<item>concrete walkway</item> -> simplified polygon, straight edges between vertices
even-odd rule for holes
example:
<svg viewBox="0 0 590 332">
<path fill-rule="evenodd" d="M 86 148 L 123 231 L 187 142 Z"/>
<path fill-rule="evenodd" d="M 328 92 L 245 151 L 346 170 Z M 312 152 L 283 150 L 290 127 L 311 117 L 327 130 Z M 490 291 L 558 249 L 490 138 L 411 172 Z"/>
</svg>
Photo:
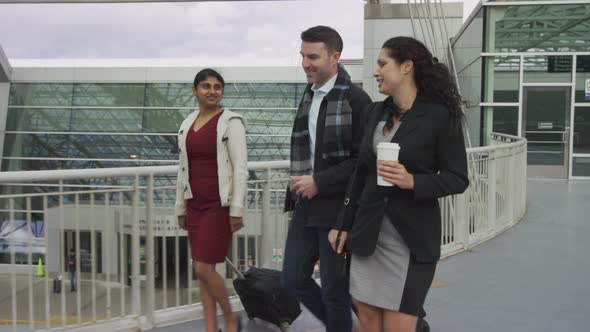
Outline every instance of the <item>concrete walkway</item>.
<svg viewBox="0 0 590 332">
<path fill-rule="evenodd" d="M 528 190 L 528 212 L 524 219 L 513 228 L 495 238 L 467 252 L 456 255 L 440 262 L 435 279 L 435 287 L 430 292 L 426 302 L 427 318 L 434 332 L 590 332 L 590 182 L 575 182 L 530 180 Z M 294 324 L 290 330 L 294 332 L 323 332 L 322 325 L 306 311 Z M 203 321 L 196 321 L 152 330 L 156 332 L 204 331 Z M 279 331 L 261 322 L 248 322 L 246 332 Z"/>
</svg>

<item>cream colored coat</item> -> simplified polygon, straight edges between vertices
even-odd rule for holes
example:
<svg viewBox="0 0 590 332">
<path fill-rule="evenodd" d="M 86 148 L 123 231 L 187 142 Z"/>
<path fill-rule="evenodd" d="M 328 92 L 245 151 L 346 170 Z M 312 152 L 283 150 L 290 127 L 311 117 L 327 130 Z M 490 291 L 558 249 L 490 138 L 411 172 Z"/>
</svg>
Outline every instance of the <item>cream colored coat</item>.
<svg viewBox="0 0 590 332">
<path fill-rule="evenodd" d="M 248 172 L 247 167 L 247 152 L 245 132 L 246 121 L 244 117 L 225 108 L 217 123 L 217 164 L 220 200 L 223 207 L 230 206 L 230 217 L 242 217 L 244 212 L 244 203 L 247 187 Z M 179 216 L 186 215 L 185 200 L 194 198 L 189 183 L 189 168 L 186 147 L 186 137 L 200 111 L 196 110 L 189 115 L 182 123 L 178 133 L 179 160 L 180 160 L 177 180 L 175 213 Z"/>
</svg>

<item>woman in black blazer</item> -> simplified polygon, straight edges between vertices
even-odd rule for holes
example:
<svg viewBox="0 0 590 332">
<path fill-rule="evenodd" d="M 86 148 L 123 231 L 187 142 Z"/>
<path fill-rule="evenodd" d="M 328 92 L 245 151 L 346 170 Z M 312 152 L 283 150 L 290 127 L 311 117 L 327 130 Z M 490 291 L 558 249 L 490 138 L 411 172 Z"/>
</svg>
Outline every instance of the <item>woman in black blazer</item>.
<svg viewBox="0 0 590 332">
<path fill-rule="evenodd" d="M 379 56 L 375 76 L 381 93 L 388 95 L 386 101 L 370 104 L 365 115 L 368 120 L 363 141 L 359 150 L 359 162 L 354 180 L 350 185 L 349 205 L 343 208 L 343 231 L 336 249 L 337 230 L 331 230 L 329 238 L 334 249 L 341 253 L 345 245 L 351 254 L 350 289 L 363 331 L 427 331 L 428 327 L 424 319 L 423 303 L 433 279 L 437 262 L 440 257 L 441 235 L 441 218 L 438 198 L 463 192 L 468 186 L 467 160 L 462 131 L 463 116 L 457 88 L 446 66 L 438 62 L 421 42 L 409 37 L 394 37 L 385 42 Z M 376 145 L 380 142 L 394 142 L 400 145 L 399 162 L 385 162 L 377 170 Z M 378 174 L 394 186 L 388 187 L 376 185 Z"/>
</svg>

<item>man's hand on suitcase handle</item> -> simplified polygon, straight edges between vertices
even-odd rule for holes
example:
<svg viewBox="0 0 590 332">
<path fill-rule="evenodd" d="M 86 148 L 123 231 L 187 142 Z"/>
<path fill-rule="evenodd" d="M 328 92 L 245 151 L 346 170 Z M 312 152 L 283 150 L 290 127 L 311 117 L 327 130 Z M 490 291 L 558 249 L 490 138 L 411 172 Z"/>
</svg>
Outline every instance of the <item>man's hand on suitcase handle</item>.
<svg viewBox="0 0 590 332">
<path fill-rule="evenodd" d="M 347 233 L 346 231 L 342 231 L 338 240 L 337 236 L 338 238 L 338 230 L 336 229 L 332 229 L 329 233 L 328 238 L 333 250 L 337 252 L 338 254 L 342 253 L 345 243 L 346 243 Z"/>
<path fill-rule="evenodd" d="M 238 231 L 242 228 L 244 227 L 243 221 L 243 217 L 230 217 L 230 222 L 231 232 L 233 233 Z"/>
</svg>

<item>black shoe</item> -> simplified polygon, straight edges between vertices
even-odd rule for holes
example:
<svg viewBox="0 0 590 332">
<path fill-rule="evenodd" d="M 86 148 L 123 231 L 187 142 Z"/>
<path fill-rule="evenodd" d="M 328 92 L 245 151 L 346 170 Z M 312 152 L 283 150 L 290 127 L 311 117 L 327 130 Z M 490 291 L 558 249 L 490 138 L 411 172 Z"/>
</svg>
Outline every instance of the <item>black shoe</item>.
<svg viewBox="0 0 590 332">
<path fill-rule="evenodd" d="M 418 318 L 416 326 L 416 332 L 430 332 L 430 327 L 427 321 L 422 318 Z"/>
<path fill-rule="evenodd" d="M 238 332 L 242 332 L 243 328 L 242 323 L 242 321 L 240 317 L 237 317 L 238 323 L 237 330 Z M 223 330 L 219 329 L 219 332 L 223 332 Z"/>
</svg>

